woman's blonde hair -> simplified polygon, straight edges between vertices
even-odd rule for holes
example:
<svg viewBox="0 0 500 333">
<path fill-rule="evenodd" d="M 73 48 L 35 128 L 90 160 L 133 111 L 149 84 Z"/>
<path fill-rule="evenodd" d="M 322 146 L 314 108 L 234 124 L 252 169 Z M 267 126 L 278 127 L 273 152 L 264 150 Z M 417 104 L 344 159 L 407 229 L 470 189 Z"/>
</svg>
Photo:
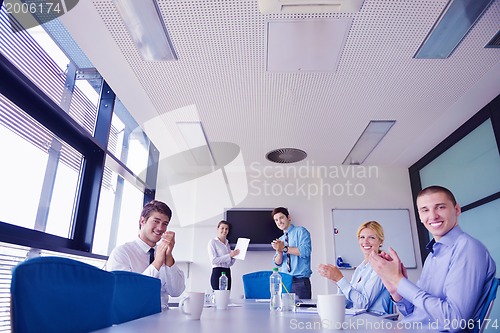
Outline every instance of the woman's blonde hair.
<svg viewBox="0 0 500 333">
<path fill-rule="evenodd" d="M 384 232 L 382 226 L 376 221 L 369 221 L 360 225 L 360 226 L 357 231 L 357 238 L 359 239 L 361 231 L 367 228 L 370 229 L 375 232 L 375 234 L 380 240 L 382 244 L 384 240 Z M 380 253 L 380 248 L 379 251 Z"/>
</svg>

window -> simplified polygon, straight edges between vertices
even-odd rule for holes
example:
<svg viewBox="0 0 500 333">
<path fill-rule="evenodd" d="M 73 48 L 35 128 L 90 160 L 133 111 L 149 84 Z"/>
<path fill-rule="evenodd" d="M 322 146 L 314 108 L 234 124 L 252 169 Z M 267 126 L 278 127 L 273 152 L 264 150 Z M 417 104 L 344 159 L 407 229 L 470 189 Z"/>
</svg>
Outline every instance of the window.
<svg viewBox="0 0 500 333">
<path fill-rule="evenodd" d="M 144 181 L 146 181 L 145 176 L 145 172 L 148 166 L 148 159 L 150 144 L 151 144 L 149 139 L 128 112 L 125 107 L 118 98 L 115 103 L 108 145 L 108 151 L 112 153 L 115 157 L 128 167 L 133 173 Z"/>
<path fill-rule="evenodd" d="M 101 76 L 92 75 L 90 81 L 85 74 L 78 74 L 80 80 L 76 80 L 76 67 L 58 46 L 47 32 L 56 33 L 57 24 L 53 21 L 48 25 L 52 28 L 46 30 L 40 26 L 35 27 L 28 30 L 12 33 L 10 26 L 10 22 L 4 11 L 0 11 L 0 32 L 2 36 L 0 40 L 0 52 L 48 97 L 65 111 L 89 133 L 94 134 L 97 112 L 98 91 L 100 87 Z M 87 68 L 79 69 L 81 73 L 89 72 Z M 91 62 L 78 60 L 88 66 Z M 58 37 L 63 33 L 57 33 Z M 59 29 L 62 29 L 59 22 Z"/>
<path fill-rule="evenodd" d="M 158 157 L 159 153 L 85 56 L 79 49 L 57 19 L 27 31 L 12 33 L 3 6 L 0 15 L 0 152 L 2 159 L 0 166 L 1 187 L 0 226 L 0 332 L 10 332 L 9 293 L 12 267 L 31 256 L 52 255 L 68 257 L 86 262 L 102 268 L 111 249 L 131 238 L 138 229 L 139 214 L 144 202 L 154 198 Z M 103 99 L 115 101 L 116 109 L 100 108 Z"/>
<path fill-rule="evenodd" d="M 143 206 L 144 194 L 118 174 L 112 171 L 108 168 L 109 175 L 107 180 L 102 183 L 100 195 L 99 206 L 93 245 L 93 253 L 105 255 L 109 255 L 116 246 L 131 240 L 138 233 L 139 227 L 139 217 Z"/>
<path fill-rule="evenodd" d="M 62 140 L 57 137 L 39 123 L 17 107 L 2 95 L 0 96 L 0 154 L 5 157 L 0 164 L 0 173 L 2 180 L 0 191 L 2 202 L 0 206 L 0 220 L 22 227 L 45 232 L 62 237 L 69 237 L 72 223 L 72 213 L 78 188 L 78 183 L 83 156 Z"/>
<path fill-rule="evenodd" d="M 421 189 L 431 185 L 440 185 L 449 188 L 454 194 L 461 208 L 463 213 L 494 201 L 500 198 L 500 112 L 500 95 L 499 95 L 431 151 L 409 168 L 410 179 L 414 200 Z M 422 262 L 427 255 L 426 245 L 430 239 L 429 233 L 421 223 L 417 223 Z M 482 220 L 481 223 L 495 223 L 496 218 L 492 216 L 488 219 Z M 415 219 L 419 221 L 418 214 Z"/>
<path fill-rule="evenodd" d="M 0 241 L 62 252 L 80 252 L 87 256 L 105 257 L 115 245 L 124 241 L 126 233 L 134 234 L 121 218 L 139 214 L 144 202 L 153 198 L 156 175 L 147 174 L 150 166 L 156 171 L 155 162 L 159 154 L 124 106 L 75 44 L 57 19 L 29 30 L 13 33 L 4 10 L 0 14 L 0 55 L 1 59 L 0 96 L 0 152 L 9 157 L 0 167 L 4 181 L 0 193 L 5 199 L 0 209 Z M 115 108 L 98 108 L 102 100 L 114 100 Z"/>
<path fill-rule="evenodd" d="M 492 101 L 435 148 L 409 169 L 414 199 L 421 189 L 430 185 L 443 185 L 453 192 L 462 210 L 459 220 L 459 224 L 463 230 L 482 242 L 488 249 L 492 257 L 498 265 L 500 257 L 498 238 L 500 237 L 500 225 L 497 220 L 500 212 L 500 94 Z M 422 223 L 417 223 L 422 260 L 428 255 L 425 246 L 431 237 Z M 489 318 L 500 318 L 500 306 L 495 303 Z"/>
<path fill-rule="evenodd" d="M 438 184 L 450 188 L 461 206 L 467 205 L 489 195 L 500 192 L 500 157 L 492 125 L 491 119 L 488 119 L 464 137 L 458 142 L 444 152 L 420 170 L 420 175 L 422 187 Z"/>
</svg>

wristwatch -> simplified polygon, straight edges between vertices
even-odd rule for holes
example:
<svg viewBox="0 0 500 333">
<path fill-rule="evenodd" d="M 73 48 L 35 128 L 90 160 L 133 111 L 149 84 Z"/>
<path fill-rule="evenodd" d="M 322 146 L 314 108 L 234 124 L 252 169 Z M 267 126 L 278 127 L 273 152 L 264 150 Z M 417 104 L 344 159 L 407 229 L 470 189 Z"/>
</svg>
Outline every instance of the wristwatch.
<svg viewBox="0 0 500 333">
<path fill-rule="evenodd" d="M 287 253 L 288 251 L 288 246 L 284 246 L 283 251 L 283 253 Z"/>
</svg>

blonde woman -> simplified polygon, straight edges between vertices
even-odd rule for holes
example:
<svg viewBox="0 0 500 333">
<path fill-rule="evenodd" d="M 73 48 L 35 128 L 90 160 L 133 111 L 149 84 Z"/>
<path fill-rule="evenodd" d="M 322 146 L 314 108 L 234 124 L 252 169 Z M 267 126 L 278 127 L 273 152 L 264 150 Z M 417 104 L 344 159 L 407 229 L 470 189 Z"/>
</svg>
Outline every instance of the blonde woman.
<svg viewBox="0 0 500 333">
<path fill-rule="evenodd" d="M 384 232 L 382 227 L 377 221 L 369 221 L 364 223 L 358 228 L 357 235 L 359 246 L 364 256 L 364 260 L 356 269 L 349 283 L 337 266 L 329 264 L 323 264 L 319 265 L 318 270 L 319 274 L 335 282 L 340 290 L 346 297 L 346 307 L 362 309 L 380 314 L 386 314 L 389 312 L 390 296 L 377 273 L 373 270 L 368 260 L 372 252 L 379 253 L 384 240 Z"/>
</svg>

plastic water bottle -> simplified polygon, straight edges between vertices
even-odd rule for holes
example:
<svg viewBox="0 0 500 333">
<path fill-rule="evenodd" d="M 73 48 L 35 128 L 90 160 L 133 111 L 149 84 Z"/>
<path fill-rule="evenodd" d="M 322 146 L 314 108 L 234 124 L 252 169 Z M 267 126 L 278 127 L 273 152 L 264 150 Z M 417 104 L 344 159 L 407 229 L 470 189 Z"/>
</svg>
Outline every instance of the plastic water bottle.
<svg viewBox="0 0 500 333">
<path fill-rule="evenodd" d="M 282 285 L 282 281 L 281 276 L 278 272 L 278 268 L 273 268 L 273 272 L 271 276 L 270 277 L 270 296 L 271 294 L 270 303 L 270 310 L 273 311 L 280 311 L 281 309 L 281 303 Z"/>
<path fill-rule="evenodd" d="M 227 290 L 228 288 L 228 279 L 225 272 L 222 272 L 220 277 L 219 278 L 219 290 Z"/>
</svg>

